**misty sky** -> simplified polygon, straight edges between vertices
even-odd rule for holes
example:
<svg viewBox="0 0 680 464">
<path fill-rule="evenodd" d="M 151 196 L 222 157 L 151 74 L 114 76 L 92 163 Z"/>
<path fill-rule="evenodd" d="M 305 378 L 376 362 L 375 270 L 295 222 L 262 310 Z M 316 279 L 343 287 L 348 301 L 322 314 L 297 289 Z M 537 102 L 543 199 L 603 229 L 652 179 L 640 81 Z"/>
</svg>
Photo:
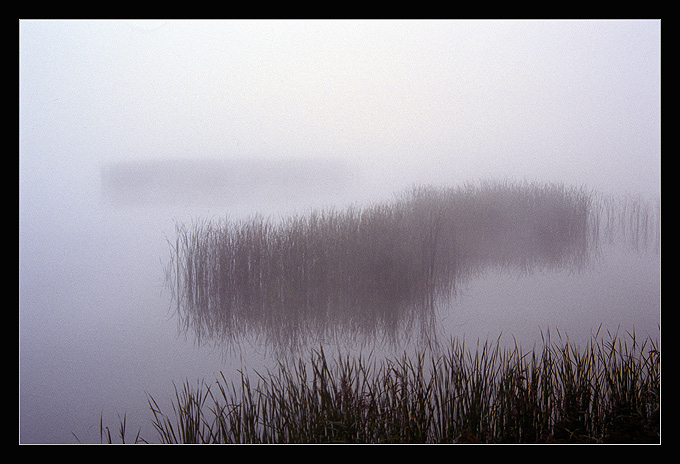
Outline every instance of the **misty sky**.
<svg viewBox="0 0 680 464">
<path fill-rule="evenodd" d="M 20 21 L 20 190 L 26 202 L 38 197 L 49 203 L 56 197 L 43 193 L 46 188 L 56 189 L 60 200 L 81 201 L 78 191 L 96 187 L 101 166 L 110 162 L 171 157 L 324 157 L 344 159 L 364 172 L 372 182 L 410 185 L 413 181 L 455 183 L 491 177 L 534 178 L 585 184 L 599 189 L 657 194 L 660 183 L 660 21 L 236 21 L 125 22 L 117 21 Z"/>
</svg>

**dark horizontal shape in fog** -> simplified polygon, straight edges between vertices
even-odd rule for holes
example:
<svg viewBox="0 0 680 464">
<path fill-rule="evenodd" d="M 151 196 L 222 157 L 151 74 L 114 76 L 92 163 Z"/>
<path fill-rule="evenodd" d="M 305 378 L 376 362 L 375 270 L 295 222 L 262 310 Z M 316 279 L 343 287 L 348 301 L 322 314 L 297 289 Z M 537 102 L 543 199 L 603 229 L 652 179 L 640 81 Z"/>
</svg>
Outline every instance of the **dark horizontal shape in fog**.
<svg viewBox="0 0 680 464">
<path fill-rule="evenodd" d="M 233 204 L 253 201 L 285 198 L 294 199 L 315 195 L 341 193 L 349 188 L 354 178 L 352 171 L 347 165 L 338 160 L 289 159 L 233 159 L 225 160 L 203 159 L 174 159 L 116 163 L 105 166 L 101 171 L 102 197 L 106 204 L 124 205 L 186 203 L 213 201 L 224 201 Z"/>
</svg>

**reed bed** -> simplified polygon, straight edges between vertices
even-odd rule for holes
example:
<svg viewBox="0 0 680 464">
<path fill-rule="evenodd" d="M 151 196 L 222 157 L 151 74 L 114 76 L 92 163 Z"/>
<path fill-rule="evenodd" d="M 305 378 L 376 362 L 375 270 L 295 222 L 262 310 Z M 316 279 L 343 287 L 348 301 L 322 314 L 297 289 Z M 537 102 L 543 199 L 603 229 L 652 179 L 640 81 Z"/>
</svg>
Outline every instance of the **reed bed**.
<svg viewBox="0 0 680 464">
<path fill-rule="evenodd" d="M 495 265 L 527 272 L 538 267 L 579 267 L 587 263 L 593 242 L 591 194 L 583 190 L 556 184 L 489 182 L 454 188 L 416 187 L 391 201 L 360 209 L 324 210 L 274 221 L 257 216 L 239 222 L 221 221 L 178 225 L 169 282 L 174 292 L 181 328 L 195 333 L 198 340 L 228 342 L 244 336 L 261 339 L 267 344 L 294 349 L 345 333 L 393 342 L 414 333 L 430 335 L 437 306 L 455 294 L 457 285 Z"/>
<path fill-rule="evenodd" d="M 549 332 L 543 339 L 543 348 L 525 352 L 519 346 L 509 347 L 497 341 L 478 342 L 472 349 L 460 340 L 452 340 L 443 347 L 435 345 L 412 354 L 379 361 L 369 357 L 341 355 L 329 357 L 323 349 L 313 350 L 309 360 L 282 361 L 276 370 L 256 374 L 254 383 L 243 373 L 240 382 L 230 382 L 223 376 L 212 383 L 202 382 L 193 387 L 187 383 L 177 389 L 171 415 L 165 415 L 155 400 L 149 400 L 154 426 L 161 443 L 564 443 L 660 443 L 660 355 L 657 343 L 650 339 L 638 340 L 634 333 L 622 338 L 615 334 L 600 335 L 599 331 L 586 346 L 579 347 L 562 338 L 552 339 Z"/>
</svg>

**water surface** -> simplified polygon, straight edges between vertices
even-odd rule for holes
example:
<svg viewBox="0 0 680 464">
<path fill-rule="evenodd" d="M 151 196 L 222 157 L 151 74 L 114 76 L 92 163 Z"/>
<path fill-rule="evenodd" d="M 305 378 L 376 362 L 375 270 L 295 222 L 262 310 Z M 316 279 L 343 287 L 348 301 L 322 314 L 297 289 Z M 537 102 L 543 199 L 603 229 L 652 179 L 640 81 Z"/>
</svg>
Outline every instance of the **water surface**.
<svg viewBox="0 0 680 464">
<path fill-rule="evenodd" d="M 46 231 L 24 225 L 20 239 L 20 437 L 21 443 L 50 443 L 99 442 L 100 416 L 114 433 L 123 414 L 130 430 L 154 440 L 147 394 L 169 407 L 174 383 L 216 378 L 222 370 L 228 378 L 244 368 L 249 373 L 272 364 L 270 348 L 246 338 L 229 353 L 212 344 L 197 344 L 192 332 L 180 332 L 172 296 L 165 285 L 176 224 L 203 218 L 224 218 L 224 207 L 209 205 L 148 204 L 114 207 L 94 201 L 78 213 L 78 221 L 65 221 Z M 545 330 L 567 334 L 572 341 L 585 343 L 600 326 L 609 331 L 634 331 L 642 336 L 657 337 L 660 323 L 660 253 L 656 250 L 639 250 L 620 242 L 603 244 L 602 248 L 583 269 L 539 269 L 528 272 L 492 266 L 458 286 L 455 298 L 437 308 L 437 333 L 440 339 L 459 336 L 471 341 L 502 336 L 527 348 L 538 345 Z M 306 212 L 319 205 L 318 198 L 307 198 L 306 202 L 257 204 L 240 204 L 230 209 L 232 219 L 245 218 L 259 212 L 277 217 Z M 381 345 L 378 352 L 387 355 L 409 346 L 387 347 Z M 337 205 L 351 204 L 351 196 L 336 195 Z M 340 349 L 357 346 L 339 339 Z"/>
</svg>

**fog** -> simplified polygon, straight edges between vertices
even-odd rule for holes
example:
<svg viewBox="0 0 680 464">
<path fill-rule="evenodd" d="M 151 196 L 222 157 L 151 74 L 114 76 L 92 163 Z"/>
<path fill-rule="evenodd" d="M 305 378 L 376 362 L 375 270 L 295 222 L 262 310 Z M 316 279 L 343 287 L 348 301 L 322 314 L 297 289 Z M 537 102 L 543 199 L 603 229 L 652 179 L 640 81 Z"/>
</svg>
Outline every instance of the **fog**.
<svg viewBox="0 0 680 464">
<path fill-rule="evenodd" d="M 195 220 L 240 219 L 257 214 L 279 218 L 320 208 L 342 208 L 381 201 L 415 185 L 456 186 L 487 179 L 559 183 L 584 187 L 604 195 L 660 201 L 660 21 L 236 21 L 19 21 L 19 391 L 21 443 L 98 442 L 100 417 L 115 430 L 119 415 L 127 415 L 128 426 L 150 435 L 147 393 L 162 399 L 173 393 L 173 384 L 267 364 L 266 350 L 246 342 L 241 353 L 229 358 L 179 332 L 165 278 L 177 225 Z M 595 263 L 591 273 L 541 273 L 527 278 L 498 271 L 468 282 L 451 310 L 441 316 L 453 336 L 496 338 L 502 332 L 514 334 L 527 345 L 540 342 L 540 330 L 557 326 L 575 338 L 588 337 L 600 325 L 654 335 L 660 323 L 660 254 L 620 247 Z"/>
</svg>

